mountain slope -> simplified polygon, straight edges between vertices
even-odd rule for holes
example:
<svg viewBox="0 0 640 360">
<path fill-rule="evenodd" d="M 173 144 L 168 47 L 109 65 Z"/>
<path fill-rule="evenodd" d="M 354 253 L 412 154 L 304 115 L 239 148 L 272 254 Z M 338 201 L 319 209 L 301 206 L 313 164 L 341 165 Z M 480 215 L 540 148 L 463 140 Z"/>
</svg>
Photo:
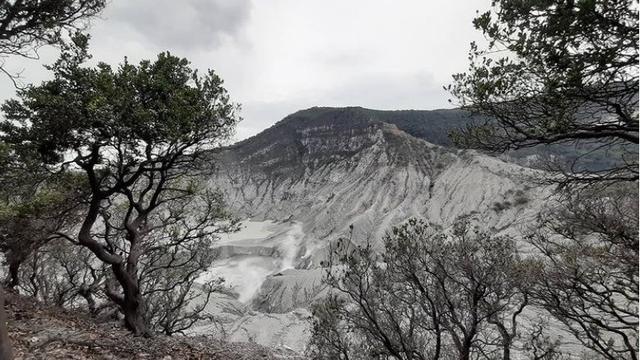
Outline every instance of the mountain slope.
<svg viewBox="0 0 640 360">
<path fill-rule="evenodd" d="M 341 108 L 316 107 L 299 111 L 285 118 L 282 122 L 289 122 L 293 121 L 305 123 L 331 118 L 339 119 L 348 123 L 356 118 L 373 120 L 395 125 L 400 129 L 413 136 L 440 146 L 453 147 L 449 135 L 450 131 L 486 121 L 487 117 L 474 115 L 460 109 L 418 110 L 399 110 L 389 111 L 375 110 L 358 107 Z M 574 171 L 588 170 L 597 171 L 620 165 L 621 153 L 637 155 L 637 147 L 617 147 L 608 150 L 600 148 L 603 143 L 589 141 L 578 144 L 572 143 L 546 145 L 541 145 L 530 148 L 513 151 L 500 155 L 500 157 L 526 166 L 545 167 L 548 160 L 552 159 L 559 164 L 565 164 L 573 167 Z"/>
<path fill-rule="evenodd" d="M 212 182 L 222 189 L 231 208 L 240 216 L 260 220 L 295 220 L 302 223 L 305 236 L 301 245 L 297 267 L 314 266 L 308 260 L 331 240 L 341 236 L 351 236 L 355 242 L 380 239 L 387 230 L 411 216 L 423 217 L 434 223 L 447 226 L 463 215 L 482 214 L 486 228 L 505 228 L 533 214 L 531 205 L 543 199 L 531 189 L 530 181 L 537 172 L 474 152 L 438 146 L 404 132 L 395 125 L 380 121 L 358 108 L 326 111 L 323 116 L 310 117 L 296 113 L 254 137 L 222 151 L 217 157 L 220 170 Z"/>
<path fill-rule="evenodd" d="M 369 241 L 380 247 L 385 232 L 410 217 L 421 217 L 446 229 L 461 217 L 471 218 L 478 226 L 501 233 L 516 234 L 529 225 L 550 194 L 550 188 L 534 186 L 532 181 L 540 172 L 476 152 L 437 145 L 403 131 L 397 124 L 402 124 L 402 111 L 386 117 L 393 123 L 382 121 L 378 112 L 357 108 L 334 109 L 315 108 L 293 114 L 258 135 L 212 154 L 217 171 L 209 180 L 212 187 L 221 189 L 231 210 L 245 222 L 245 229 L 222 240 L 220 244 L 220 260 L 212 266 L 210 276 L 226 277 L 231 290 L 224 298 L 225 306 L 214 311 L 224 318 L 221 333 L 233 340 L 257 341 L 261 344 L 303 351 L 309 334 L 309 313 L 305 308 L 324 295 L 322 262 L 326 259 L 329 247 L 339 238 L 348 238 L 354 245 Z M 199 327 L 195 333 L 219 332 L 218 324 Z M 432 137 L 437 142 L 443 130 L 435 127 Z M 446 110 L 440 121 L 451 115 Z"/>
</svg>

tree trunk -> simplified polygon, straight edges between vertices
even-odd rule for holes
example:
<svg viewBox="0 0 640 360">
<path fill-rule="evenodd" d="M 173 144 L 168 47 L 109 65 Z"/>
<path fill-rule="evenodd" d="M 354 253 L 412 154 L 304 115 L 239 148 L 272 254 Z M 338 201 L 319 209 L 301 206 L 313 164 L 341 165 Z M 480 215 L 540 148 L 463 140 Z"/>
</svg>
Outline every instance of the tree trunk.
<svg viewBox="0 0 640 360">
<path fill-rule="evenodd" d="M 470 358 L 470 349 L 468 348 L 463 348 L 460 354 L 460 360 L 469 360 Z"/>
<path fill-rule="evenodd" d="M 149 335 L 144 317 L 144 311 L 143 300 L 139 292 L 138 295 L 134 297 L 126 298 L 126 297 L 122 308 L 124 313 L 126 327 L 131 331 L 137 336 L 147 336 Z"/>
<path fill-rule="evenodd" d="M 92 317 L 95 317 L 97 314 L 97 308 L 96 303 L 93 297 L 93 292 L 90 288 L 84 287 L 78 290 L 78 294 L 84 298 L 87 303 L 88 309 Z"/>
<path fill-rule="evenodd" d="M 0 360 L 9 360 L 13 359 L 12 348 L 11 342 L 8 335 L 7 322 L 5 307 L 4 289 L 0 288 Z"/>
<path fill-rule="evenodd" d="M 468 336 L 467 334 L 464 339 L 460 351 L 460 355 L 459 359 L 462 360 L 469 360 L 471 357 L 471 351 L 473 336 Z"/>
<path fill-rule="evenodd" d="M 503 360 L 510 360 L 510 351 L 511 345 L 510 347 L 510 342 L 504 341 L 503 344 Z"/>
<path fill-rule="evenodd" d="M 19 268 L 22 262 L 18 261 L 11 260 L 9 261 L 8 276 L 6 282 L 8 288 L 13 289 L 19 285 Z"/>
<path fill-rule="evenodd" d="M 515 324 L 514 326 L 513 335 L 509 332 L 504 324 L 499 321 L 495 319 L 492 319 L 488 321 L 495 325 L 500 333 L 502 338 L 502 345 L 503 353 L 502 360 L 510 360 L 510 351 L 515 334 Z"/>
<path fill-rule="evenodd" d="M 124 296 L 117 301 L 125 317 L 125 325 L 135 336 L 148 336 L 151 334 L 148 331 L 144 317 L 145 307 L 144 300 L 140 291 L 138 282 L 136 276 L 128 273 L 122 265 L 113 265 L 112 268 L 115 276 L 122 288 Z"/>
<path fill-rule="evenodd" d="M 505 360 L 510 360 L 511 358 L 510 354 L 511 344 L 512 346 L 513 337 L 507 333 L 506 332 L 506 328 L 502 335 L 503 337 L 502 347 L 503 345 L 503 355 L 502 359 Z"/>
</svg>

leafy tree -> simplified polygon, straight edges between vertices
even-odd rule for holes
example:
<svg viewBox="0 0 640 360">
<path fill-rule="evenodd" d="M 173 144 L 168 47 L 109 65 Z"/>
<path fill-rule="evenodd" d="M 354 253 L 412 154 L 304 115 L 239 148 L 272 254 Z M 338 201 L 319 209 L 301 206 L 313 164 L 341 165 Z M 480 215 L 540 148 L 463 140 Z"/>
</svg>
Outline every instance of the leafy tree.
<svg viewBox="0 0 640 360">
<path fill-rule="evenodd" d="M 7 75 L 17 88 L 16 78 L 20 75 L 12 73 L 5 68 L 5 57 L 16 56 L 30 58 L 38 58 L 37 49 L 43 45 L 61 44 L 63 40 L 63 33 L 74 30 L 80 30 L 87 19 L 98 14 L 107 5 L 105 0 L 18 0 L 14 1 L 0 1 L 0 71 Z M 0 289 L 0 359 L 9 359 L 13 358 L 11 346 L 7 333 L 4 308 L 4 298 L 2 289 Z M 0 176 L 6 176 L 6 168 L 0 167 Z M 4 144 L 0 144 L 0 158 L 2 155 Z"/>
<path fill-rule="evenodd" d="M 11 56 L 18 56 L 28 58 L 38 58 L 37 49 L 44 45 L 58 45 L 63 42 L 65 33 L 75 32 L 84 28 L 88 19 L 95 16 L 103 10 L 106 4 L 106 0 L 18 0 L 14 1 L 0 1 L 0 58 L 5 58 Z M 18 74 L 9 72 L 4 66 L 4 61 L 0 61 L 0 71 L 4 72 L 15 84 L 15 79 Z"/>
<path fill-rule="evenodd" d="M 342 264 L 333 263 L 326 278 L 333 295 L 314 309 L 315 320 L 310 351 L 314 359 L 468 359 L 480 357 L 510 359 L 513 349 L 521 349 L 521 336 L 525 329 L 520 323 L 522 314 L 529 303 L 528 287 L 530 274 L 537 267 L 519 257 L 513 239 L 493 236 L 475 230 L 465 221 L 459 222 L 449 234 L 414 219 L 395 229 L 385 239 L 385 251 L 377 255 L 370 246 L 358 247 L 352 252 L 339 254 Z"/>
<path fill-rule="evenodd" d="M 220 78 L 211 69 L 204 76 L 189 67 L 189 61 L 162 52 L 155 61 L 143 61 L 137 66 L 126 61 L 115 70 L 101 62 L 95 67 L 85 67 L 87 38 L 79 36 L 74 39 L 76 50 L 66 49 L 52 67 L 54 79 L 18 92 L 19 99 L 9 100 L 3 107 L 6 119 L 0 125 L 4 141 L 18 147 L 31 149 L 39 154 L 43 162 L 53 169 L 79 171 L 88 183 L 89 198 L 86 212 L 77 231 L 59 234 L 91 250 L 98 259 L 109 266 L 121 291 L 109 291 L 111 299 L 119 305 L 125 317 L 125 324 L 135 335 L 149 334 L 144 316 L 145 305 L 139 277 L 141 257 L 145 254 L 145 243 L 153 239 L 153 216 L 168 210 L 172 201 L 180 201 L 193 195 L 193 180 L 212 170 L 213 164 L 208 163 L 207 153 L 229 137 L 237 120 L 238 106 L 231 102 Z"/>
<path fill-rule="evenodd" d="M 497 151 L 530 147 L 542 144 L 590 144 L 618 155 L 619 161 L 608 169 L 579 175 L 570 169 L 562 169 L 570 182 L 616 181 L 638 180 L 637 149 L 638 135 L 638 3 L 634 0 L 566 0 L 532 1 L 493 0 L 492 9 L 478 16 L 473 25 L 484 34 L 489 45 L 483 49 L 473 42 L 470 53 L 470 66 L 468 72 L 454 75 L 454 84 L 447 86 L 464 108 L 476 113 L 488 116 L 487 120 L 479 122 L 453 133 L 455 141 L 463 145 Z"/>
</svg>

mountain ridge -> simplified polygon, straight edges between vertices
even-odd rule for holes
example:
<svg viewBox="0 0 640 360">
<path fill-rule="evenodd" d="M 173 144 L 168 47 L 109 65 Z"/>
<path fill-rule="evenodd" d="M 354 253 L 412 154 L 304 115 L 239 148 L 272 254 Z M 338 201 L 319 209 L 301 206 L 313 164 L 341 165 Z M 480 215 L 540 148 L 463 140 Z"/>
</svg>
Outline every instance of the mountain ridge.
<svg viewBox="0 0 640 360">
<path fill-rule="evenodd" d="M 245 146 L 265 134 L 285 129 L 292 133 L 312 122 L 323 122 L 329 119 L 340 121 L 382 122 L 394 125 L 404 132 L 433 144 L 449 147 L 457 147 L 452 142 L 449 135 L 453 130 L 470 126 L 490 120 L 489 117 L 473 114 L 461 108 L 426 110 L 380 110 L 370 109 L 358 106 L 348 107 L 313 107 L 297 111 L 287 116 L 259 134 L 231 145 L 225 148 L 232 148 Z M 619 165 L 619 156 L 613 156 L 607 151 L 600 148 L 600 143 L 585 142 L 579 144 L 569 143 L 565 144 L 541 145 L 523 149 L 513 150 L 498 154 L 492 153 L 487 155 L 493 156 L 528 167 L 546 169 L 552 161 L 554 168 L 560 166 L 571 167 L 573 171 L 602 171 Z M 637 149 L 620 147 L 612 150 L 625 153 L 637 153 Z"/>
<path fill-rule="evenodd" d="M 371 109 L 359 106 L 337 107 L 315 106 L 305 109 L 299 110 L 286 116 L 268 128 L 257 134 L 229 146 L 228 149 L 249 142 L 254 141 L 256 137 L 266 132 L 270 132 L 280 127 L 296 123 L 301 124 L 300 120 L 319 120 L 321 117 L 329 115 L 336 119 L 338 115 L 342 115 L 348 113 L 366 117 L 369 121 L 374 120 L 394 124 L 404 131 L 414 136 L 421 138 L 438 145 L 450 146 L 451 143 L 448 137 L 448 131 L 461 125 L 469 124 L 469 121 L 480 118 L 472 115 L 468 112 L 457 108 L 449 109 L 418 110 L 414 109 L 400 110 L 385 110 Z M 434 134 L 433 130 L 430 137 L 427 131 L 407 120 L 412 118 L 416 118 L 420 120 L 435 122 L 442 129 Z M 449 122 L 449 126 L 442 127 L 444 121 Z"/>
<path fill-rule="evenodd" d="M 258 135 L 213 153 L 211 161 L 216 167 L 215 174 L 208 179 L 210 186 L 221 191 L 231 212 L 244 222 L 245 229 L 220 245 L 221 259 L 211 269 L 211 276 L 229 275 L 230 295 L 224 297 L 225 307 L 235 310 L 225 313 L 224 331 L 235 341 L 257 339 L 262 345 L 288 347 L 298 351 L 304 349 L 309 332 L 308 307 L 323 296 L 323 263 L 337 239 L 347 239 L 347 246 L 370 243 L 380 251 L 384 234 L 410 217 L 422 218 L 447 230 L 460 218 L 472 219 L 482 229 L 500 234 L 518 235 L 535 217 L 550 194 L 548 187 L 537 187 L 530 181 L 541 172 L 474 151 L 438 145 L 409 133 L 395 123 L 381 121 L 380 113 L 371 114 L 364 108 L 314 108 L 294 113 Z M 216 328 L 205 324 L 197 332 L 208 333 Z M 436 140 L 443 127 L 434 126 Z M 265 333 L 264 327 L 281 330 Z M 292 329 L 304 335 L 292 337 Z"/>
<path fill-rule="evenodd" d="M 362 184 L 368 183 L 406 200 L 410 193 L 418 197 L 432 199 L 440 175 L 453 166 L 464 172 L 466 167 L 475 169 L 480 179 L 490 173 L 489 167 L 512 167 L 517 172 L 535 173 L 535 171 L 508 164 L 472 150 L 456 149 L 431 143 L 408 133 L 396 125 L 368 116 L 364 108 L 314 108 L 292 114 L 258 135 L 218 152 L 217 157 L 221 168 L 214 182 L 222 187 L 232 208 L 242 216 L 278 219 L 295 219 L 315 206 L 331 207 L 337 197 L 347 194 L 340 187 L 349 186 L 353 195 Z M 371 193 L 367 201 L 359 207 L 361 211 L 370 210 L 379 199 Z M 378 213 L 391 212 L 398 204 L 396 200 L 389 198 L 391 205 L 379 207 Z M 413 215 L 426 214 L 423 203 L 420 210 L 405 211 Z M 357 209 L 351 209 L 347 212 L 356 217 Z M 390 227 L 394 221 L 381 221 Z M 454 219 L 449 216 L 445 222 L 449 223 Z M 417 206 L 417 200 L 412 200 L 413 207 Z M 379 231 L 375 231 L 377 237 L 383 234 Z M 343 208 L 335 210 L 339 215 Z M 342 225 L 342 234 L 346 225 Z M 441 179 L 441 186 L 446 187 Z"/>
</svg>

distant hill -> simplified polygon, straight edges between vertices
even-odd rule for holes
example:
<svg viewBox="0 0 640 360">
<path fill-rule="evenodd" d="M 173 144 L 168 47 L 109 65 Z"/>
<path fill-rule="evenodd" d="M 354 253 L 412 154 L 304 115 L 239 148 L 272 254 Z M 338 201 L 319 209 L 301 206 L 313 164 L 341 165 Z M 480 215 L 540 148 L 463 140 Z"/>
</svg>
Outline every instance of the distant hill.
<svg viewBox="0 0 640 360">
<path fill-rule="evenodd" d="M 288 116 L 282 120 L 283 123 L 299 121 L 303 124 L 305 120 L 316 121 L 320 119 L 333 119 L 348 122 L 358 119 L 369 121 L 379 121 L 395 125 L 406 133 L 434 144 L 444 146 L 453 146 L 448 135 L 453 130 L 483 119 L 465 111 L 457 109 L 423 110 L 395 110 L 389 111 L 368 109 L 360 107 L 333 108 L 327 107 L 315 107 L 299 111 Z"/>
<path fill-rule="evenodd" d="M 338 238 L 348 238 L 353 245 L 369 241 L 377 247 L 386 232 L 409 217 L 421 217 L 446 229 L 462 216 L 472 216 L 481 220 L 481 227 L 501 232 L 517 231 L 518 226 L 525 225 L 534 219 L 550 194 L 549 187 L 537 187 L 533 181 L 541 172 L 471 150 L 453 149 L 447 137 L 449 130 L 469 122 L 466 113 L 456 110 L 420 111 L 378 111 L 359 108 L 313 108 L 294 113 L 257 135 L 217 152 L 211 160 L 218 170 L 209 180 L 212 186 L 221 190 L 230 209 L 238 218 L 261 222 L 273 222 L 273 227 L 289 226 L 291 230 L 278 232 L 262 240 L 258 249 L 254 238 L 227 246 L 230 262 L 246 264 L 276 264 L 274 273 L 266 279 L 251 303 L 254 310 L 281 314 L 306 306 L 321 293 L 323 289 L 313 287 L 322 277 L 321 269 L 329 248 Z M 299 348 L 301 344 L 289 343 L 288 347 Z M 237 323 L 248 324 L 242 317 Z M 250 265 L 244 272 L 252 273 Z"/>
<path fill-rule="evenodd" d="M 291 114 L 259 134 L 219 151 L 215 160 L 219 171 L 212 181 L 224 191 L 230 206 L 241 216 L 275 220 L 291 219 L 303 221 L 308 236 L 324 241 L 331 234 L 341 236 L 348 233 L 350 224 L 362 224 L 355 231 L 369 230 L 377 239 L 393 225 L 411 216 L 427 216 L 434 221 L 449 225 L 458 216 L 474 211 L 492 213 L 484 217 L 488 224 L 501 226 L 513 220 L 506 220 L 504 211 L 496 214 L 492 207 L 494 202 L 504 200 L 505 192 L 524 191 L 536 172 L 476 151 L 453 148 L 448 136 L 449 131 L 473 121 L 468 114 L 459 110 L 410 111 L 377 111 L 358 107 L 338 108 L 322 108 L 316 107 Z"/>
<path fill-rule="evenodd" d="M 486 117 L 475 116 L 466 111 L 458 109 L 418 110 L 376 110 L 359 107 L 345 107 L 341 108 L 325 107 L 314 107 L 293 113 L 274 125 L 276 129 L 284 126 L 301 127 L 305 122 L 333 120 L 348 123 L 367 121 L 377 121 L 392 124 L 411 135 L 437 145 L 448 147 L 454 147 L 449 137 L 451 131 L 476 123 L 484 121 Z M 537 168 L 542 168 L 548 159 L 552 159 L 567 166 L 575 165 L 574 171 L 581 171 L 585 170 L 596 171 L 607 169 L 622 161 L 623 148 L 604 150 L 600 149 L 600 143 L 594 142 L 577 146 L 570 144 L 540 146 L 509 152 L 505 154 L 489 154 L 526 166 Z M 626 147 L 624 153 L 637 153 L 637 147 L 633 148 Z"/>
</svg>

